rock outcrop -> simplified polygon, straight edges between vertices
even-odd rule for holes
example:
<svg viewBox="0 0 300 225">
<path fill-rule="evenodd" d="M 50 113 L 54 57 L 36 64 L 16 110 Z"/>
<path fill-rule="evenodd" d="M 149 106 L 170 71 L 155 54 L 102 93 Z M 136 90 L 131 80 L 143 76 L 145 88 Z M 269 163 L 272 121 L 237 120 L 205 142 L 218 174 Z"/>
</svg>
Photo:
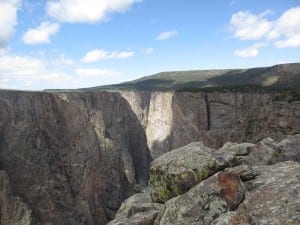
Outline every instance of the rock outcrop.
<svg viewBox="0 0 300 225">
<path fill-rule="evenodd" d="M 144 194 L 140 194 L 143 200 L 136 201 L 132 199 L 140 199 L 139 195 L 134 196 L 123 204 L 116 217 L 109 225 L 133 224 L 162 225 L 254 225 L 268 224 L 275 225 L 295 225 L 300 223 L 300 191 L 300 165 L 299 161 L 300 151 L 299 145 L 300 135 L 294 135 L 277 142 L 268 138 L 256 144 L 246 143 L 227 143 L 219 150 L 212 150 L 198 143 L 194 143 L 165 154 L 152 162 L 150 172 L 149 187 Z M 153 198 L 153 193 L 157 193 L 159 186 L 159 193 L 170 193 L 171 187 L 176 185 L 180 187 L 190 187 L 178 192 L 173 192 L 163 201 L 159 198 Z M 195 169 L 200 170 L 210 168 L 206 176 L 196 181 Z M 221 167 L 215 166 L 210 166 L 215 159 L 223 162 Z M 187 171 L 191 171 L 192 176 L 180 176 L 187 173 Z M 163 176 L 157 177 L 158 169 Z M 274 159 L 274 150 L 277 154 Z M 261 152 L 258 157 L 256 152 Z M 131 202 L 143 202 L 141 204 Z M 163 202 L 163 205 L 155 202 Z"/>
<path fill-rule="evenodd" d="M 2 91 L 0 97 L 0 169 L 6 171 L 10 180 L 13 193 L 22 198 L 32 212 L 37 224 L 58 225 L 74 225 L 79 224 L 102 225 L 113 218 L 122 201 L 133 193 L 136 185 L 143 185 L 147 183 L 150 157 L 143 128 L 125 100 L 117 93 L 96 92 L 76 93 L 33 93 Z M 8 206 L 1 205 L 1 210 Z"/>
<path fill-rule="evenodd" d="M 275 94 L 253 93 L 224 93 L 214 92 L 210 93 L 174 92 L 153 92 L 131 91 L 120 91 L 121 95 L 127 100 L 146 131 L 148 146 L 151 152 L 152 157 L 156 158 L 170 150 L 186 145 L 192 142 L 201 141 L 207 146 L 215 148 L 220 148 L 225 142 L 256 142 L 266 137 L 270 137 L 276 140 L 282 139 L 285 135 L 290 134 L 300 133 L 300 102 L 275 101 Z"/>
</svg>

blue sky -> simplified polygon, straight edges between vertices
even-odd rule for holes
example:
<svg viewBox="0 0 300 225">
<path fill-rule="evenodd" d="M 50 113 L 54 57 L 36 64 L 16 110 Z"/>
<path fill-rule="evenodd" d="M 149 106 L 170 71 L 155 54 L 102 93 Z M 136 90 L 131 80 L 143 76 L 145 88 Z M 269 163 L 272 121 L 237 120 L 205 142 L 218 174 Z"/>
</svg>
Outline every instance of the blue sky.
<svg viewBox="0 0 300 225">
<path fill-rule="evenodd" d="M 245 68 L 271 65 L 289 62 L 300 62 L 300 0 L 163 0 L 14 0 L 0 0 L 0 88 L 10 89 L 39 90 L 49 88 L 71 88 L 88 87 L 120 82 L 130 80 L 163 71 L 179 70 L 235 68 Z"/>
</svg>

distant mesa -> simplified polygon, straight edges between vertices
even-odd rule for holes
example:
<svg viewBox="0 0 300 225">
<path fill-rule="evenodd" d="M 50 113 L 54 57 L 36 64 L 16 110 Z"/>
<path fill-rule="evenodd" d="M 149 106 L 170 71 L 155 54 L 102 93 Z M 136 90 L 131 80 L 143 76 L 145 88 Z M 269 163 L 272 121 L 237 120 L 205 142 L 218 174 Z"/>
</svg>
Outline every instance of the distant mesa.
<svg viewBox="0 0 300 225">
<path fill-rule="evenodd" d="M 291 63 L 289 64 L 281 64 L 269 67 L 264 67 L 245 69 L 234 69 L 212 70 L 173 71 L 160 73 L 148 76 L 132 81 L 113 85 L 99 86 L 83 89 L 80 90 L 134 90 L 157 91 L 190 91 L 209 90 L 213 90 L 223 88 L 231 89 L 239 91 L 240 89 L 245 90 L 249 89 L 280 90 L 292 88 L 300 88 L 300 63 Z"/>
</svg>

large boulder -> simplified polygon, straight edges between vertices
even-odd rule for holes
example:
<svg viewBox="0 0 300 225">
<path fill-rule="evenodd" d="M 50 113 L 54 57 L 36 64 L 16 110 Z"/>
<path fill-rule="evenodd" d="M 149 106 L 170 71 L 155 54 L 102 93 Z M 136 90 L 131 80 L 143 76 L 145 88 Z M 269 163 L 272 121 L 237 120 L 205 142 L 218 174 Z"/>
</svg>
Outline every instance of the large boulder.
<svg viewBox="0 0 300 225">
<path fill-rule="evenodd" d="M 150 170 L 150 179 L 149 183 L 152 190 L 151 196 L 154 202 L 164 202 L 172 198 L 184 193 L 201 181 L 205 179 L 230 165 L 234 164 L 235 160 L 235 155 L 229 152 L 219 151 L 206 147 L 200 142 L 192 143 L 186 146 L 167 153 L 153 161 Z"/>
<path fill-rule="evenodd" d="M 159 219 L 157 220 L 157 224 L 162 225 L 203 225 L 210 224 L 221 215 L 224 214 L 230 210 L 234 210 L 242 201 L 244 197 L 245 188 L 238 175 L 231 173 L 220 172 L 209 178 L 201 182 L 189 191 L 182 195 L 172 199 L 166 202 L 166 208 Z"/>
</svg>

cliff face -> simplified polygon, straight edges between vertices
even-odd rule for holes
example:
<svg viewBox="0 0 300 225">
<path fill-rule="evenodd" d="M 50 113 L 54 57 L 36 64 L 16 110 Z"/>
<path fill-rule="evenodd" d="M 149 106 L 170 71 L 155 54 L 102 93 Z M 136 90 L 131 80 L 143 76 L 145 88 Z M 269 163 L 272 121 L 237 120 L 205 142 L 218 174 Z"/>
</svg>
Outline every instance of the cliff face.
<svg viewBox="0 0 300 225">
<path fill-rule="evenodd" d="M 183 146 L 193 141 L 201 141 L 206 145 L 212 147 L 219 147 L 224 143 L 228 141 L 244 142 L 248 141 L 255 142 L 265 137 L 271 137 L 277 139 L 289 134 L 300 132 L 300 102 L 284 102 L 274 101 L 274 95 L 270 94 L 252 93 L 202 93 L 180 92 L 148 92 L 120 91 L 121 95 L 127 100 L 146 131 L 148 146 L 151 152 L 151 155 L 155 158 L 172 149 Z"/>
<path fill-rule="evenodd" d="M 148 168 L 150 157 L 146 142 L 145 132 L 126 101 L 119 94 L 102 92 L 86 93 L 72 93 L 64 94 L 8 92 L 1 92 L 0 99 L 0 170 L 5 170 L 10 180 L 12 191 L 26 203 L 36 221 L 31 223 L 11 223 L 15 224 L 47 224 L 74 225 L 78 224 L 101 225 L 112 219 L 121 202 L 132 193 L 136 184 L 145 184 L 148 178 Z M 3 218 L 3 205 L 1 200 L 1 218 Z"/>
</svg>

